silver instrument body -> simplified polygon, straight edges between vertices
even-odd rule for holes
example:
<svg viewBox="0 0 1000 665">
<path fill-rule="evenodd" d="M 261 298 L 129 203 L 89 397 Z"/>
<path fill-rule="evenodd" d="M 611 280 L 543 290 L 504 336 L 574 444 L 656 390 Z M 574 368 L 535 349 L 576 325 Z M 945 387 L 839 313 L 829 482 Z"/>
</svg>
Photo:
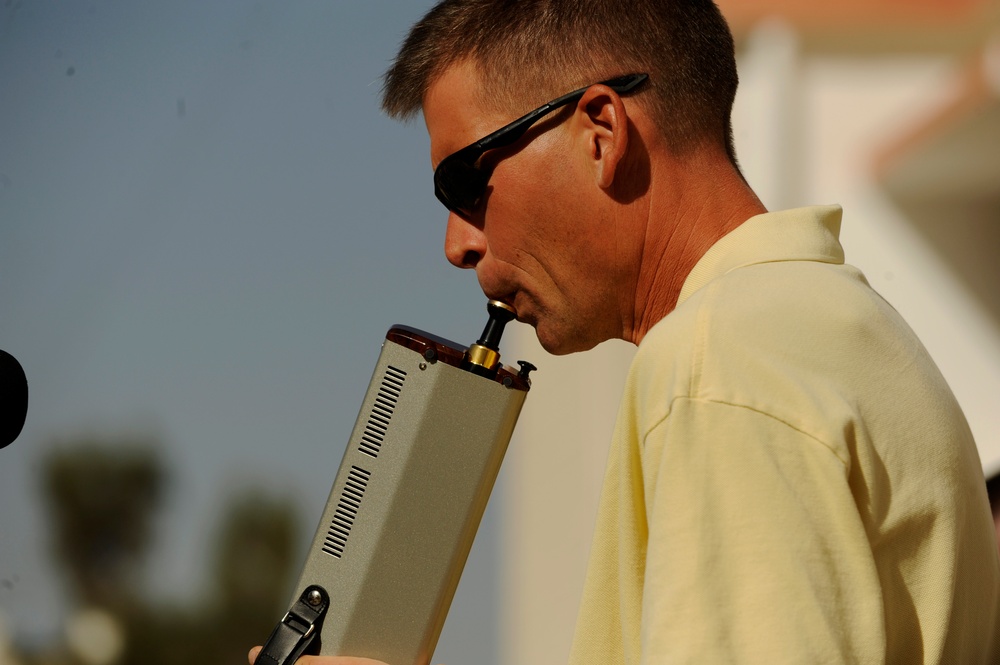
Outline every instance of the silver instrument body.
<svg viewBox="0 0 1000 665">
<path fill-rule="evenodd" d="M 527 379 L 511 386 L 511 379 L 488 379 L 396 342 L 390 334 L 386 339 L 293 597 L 297 598 L 308 585 L 317 584 L 327 589 L 331 603 L 321 627 L 319 654 L 370 657 L 395 665 L 429 664 L 526 394 Z"/>
</svg>

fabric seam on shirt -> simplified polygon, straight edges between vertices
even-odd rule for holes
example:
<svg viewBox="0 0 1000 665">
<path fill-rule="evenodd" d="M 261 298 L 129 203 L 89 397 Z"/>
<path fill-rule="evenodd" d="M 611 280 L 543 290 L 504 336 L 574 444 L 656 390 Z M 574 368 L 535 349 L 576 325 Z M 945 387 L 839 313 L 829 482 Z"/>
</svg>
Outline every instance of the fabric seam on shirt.
<svg viewBox="0 0 1000 665">
<path fill-rule="evenodd" d="M 642 449 L 646 450 L 646 441 L 653 431 L 668 420 L 676 402 L 683 400 L 708 404 L 716 404 L 750 411 L 775 421 L 797 432 L 814 441 L 832 454 L 849 470 L 850 465 L 849 461 L 842 458 L 832 446 L 813 434 L 804 430 L 781 418 L 760 409 L 743 404 L 721 400 L 709 399 L 682 395 L 673 397 L 665 414 L 642 434 Z"/>
</svg>

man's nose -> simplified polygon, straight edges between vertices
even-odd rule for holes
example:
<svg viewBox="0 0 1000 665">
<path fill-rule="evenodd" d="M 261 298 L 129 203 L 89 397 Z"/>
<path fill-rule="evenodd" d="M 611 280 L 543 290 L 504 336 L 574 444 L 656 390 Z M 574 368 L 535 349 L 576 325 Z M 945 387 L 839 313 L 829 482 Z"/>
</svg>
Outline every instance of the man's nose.
<svg viewBox="0 0 1000 665">
<path fill-rule="evenodd" d="M 486 237 L 481 227 L 451 212 L 448 217 L 445 241 L 445 254 L 450 263 L 460 268 L 474 268 L 486 253 Z"/>
</svg>

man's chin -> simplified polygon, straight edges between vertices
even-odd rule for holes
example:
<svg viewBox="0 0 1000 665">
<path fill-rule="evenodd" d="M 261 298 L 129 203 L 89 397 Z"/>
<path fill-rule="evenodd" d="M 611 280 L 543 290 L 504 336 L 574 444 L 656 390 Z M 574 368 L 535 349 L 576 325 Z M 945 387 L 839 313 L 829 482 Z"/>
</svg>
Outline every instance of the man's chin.
<svg viewBox="0 0 1000 665">
<path fill-rule="evenodd" d="M 554 330 L 543 324 L 532 323 L 539 343 L 545 351 L 553 355 L 566 355 L 592 349 L 598 344 L 600 340 L 594 340 L 579 334 L 572 334 L 565 331 Z"/>
<path fill-rule="evenodd" d="M 577 322 L 558 316 L 551 310 L 539 306 L 536 301 L 529 298 L 525 292 L 517 292 L 512 305 L 518 313 L 518 321 L 534 328 L 537 340 L 544 350 L 553 355 L 566 355 L 592 349 L 604 340 L 595 337 L 589 328 L 581 329 Z"/>
</svg>

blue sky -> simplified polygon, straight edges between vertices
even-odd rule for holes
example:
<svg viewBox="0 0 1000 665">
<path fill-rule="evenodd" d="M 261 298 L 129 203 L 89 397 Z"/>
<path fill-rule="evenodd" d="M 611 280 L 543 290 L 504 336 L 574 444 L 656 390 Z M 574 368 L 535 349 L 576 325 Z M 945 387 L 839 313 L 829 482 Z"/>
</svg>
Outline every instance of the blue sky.
<svg viewBox="0 0 1000 665">
<path fill-rule="evenodd" d="M 379 79 L 408 28 L 430 2 L 165 2 L 15 0 L 0 7 L 0 345 L 21 360 L 32 390 L 28 418 L 20 439 L 0 453 L 0 579 L 0 610 L 15 633 L 51 640 L 64 604 L 50 563 L 36 471 L 46 450 L 82 436 L 126 437 L 136 433 L 160 439 L 173 481 L 160 526 L 152 594 L 182 600 L 199 593 L 209 531 L 227 494 L 252 485 L 299 501 L 310 539 L 387 329 L 398 321 L 469 343 L 485 322 L 484 301 L 473 276 L 449 267 L 442 254 L 445 213 L 433 196 L 426 135 L 420 120 L 401 126 L 378 112 Z M 491 602 L 493 552 L 479 542 L 435 660 L 489 663 L 496 614 Z"/>
</svg>

